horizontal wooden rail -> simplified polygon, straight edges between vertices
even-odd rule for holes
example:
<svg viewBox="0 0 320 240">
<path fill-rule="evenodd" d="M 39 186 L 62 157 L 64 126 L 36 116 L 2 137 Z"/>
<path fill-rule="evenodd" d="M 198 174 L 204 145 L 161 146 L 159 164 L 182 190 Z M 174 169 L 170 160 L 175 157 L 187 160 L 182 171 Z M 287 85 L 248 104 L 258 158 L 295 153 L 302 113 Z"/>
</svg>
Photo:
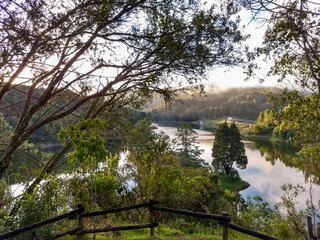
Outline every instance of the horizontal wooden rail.
<svg viewBox="0 0 320 240">
<path fill-rule="evenodd" d="M 105 232 L 122 231 L 131 230 L 149 228 L 156 227 L 160 224 L 158 223 L 153 223 L 151 224 L 134 225 L 128 226 L 110 227 L 98 229 L 89 229 L 81 230 L 73 234 L 77 235 L 80 235 L 94 233 Z"/>
<path fill-rule="evenodd" d="M 149 207 L 150 205 L 154 205 L 159 204 L 159 201 L 154 201 L 151 203 L 149 202 L 145 203 L 128 206 L 120 208 L 111 209 L 100 211 L 87 213 L 83 213 L 83 214 L 72 217 L 69 219 L 81 218 L 92 217 L 94 216 L 105 215 L 107 214 L 120 212 L 135 209 L 145 207 Z"/>
<path fill-rule="evenodd" d="M 149 202 L 145 203 L 128 206 L 120 208 L 110 209 L 102 211 L 93 212 L 89 213 L 83 213 L 84 209 L 81 204 L 78 205 L 78 209 L 58 216 L 53 218 L 30 225 L 11 232 L 0 235 L 0 240 L 10 238 L 21 233 L 35 229 L 40 227 L 66 218 L 73 219 L 78 219 L 78 227 L 73 228 L 68 230 L 49 237 L 42 239 L 45 240 L 53 240 L 58 238 L 69 234 L 74 235 L 82 235 L 92 233 L 120 231 L 132 230 L 137 229 L 150 228 L 150 234 L 152 238 L 154 232 L 154 228 L 160 224 L 153 222 L 153 211 L 159 211 L 192 216 L 194 217 L 218 220 L 220 225 L 224 226 L 226 230 L 224 236 L 223 234 L 223 239 L 228 239 L 228 235 L 227 230 L 229 228 L 234 230 L 240 232 L 262 239 L 267 240 L 279 240 L 279 239 L 238 226 L 230 223 L 231 217 L 226 214 L 224 215 L 211 214 L 186 210 L 175 209 L 171 208 L 153 206 L 159 204 L 159 201 L 150 200 Z M 99 229 L 84 229 L 82 221 L 83 218 L 96 216 L 103 215 L 125 211 L 139 208 L 148 207 L 150 211 L 150 219 L 149 224 L 135 225 L 128 226 L 110 227 L 103 228 Z"/>
<path fill-rule="evenodd" d="M 239 232 L 245 233 L 245 234 L 260 238 L 260 239 L 269 240 L 280 240 L 278 239 L 273 237 L 257 232 L 253 231 L 243 227 L 236 225 L 229 223 L 231 222 L 219 221 L 219 224 L 227 227 L 231 229 L 235 230 Z"/>
<path fill-rule="evenodd" d="M 13 237 L 24 232 L 30 231 L 32 230 L 43 226 L 63 219 L 72 217 L 72 216 L 80 214 L 84 211 L 83 207 L 80 207 L 79 209 L 71 211 L 71 212 L 60 215 L 56 217 L 39 222 L 13 231 L 3 234 L 0 235 L 0 239 L 2 240 L 8 238 Z"/>
<path fill-rule="evenodd" d="M 153 207 L 153 210 L 167 212 L 179 214 L 192 216 L 195 217 L 205 218 L 209 219 L 220 220 L 227 222 L 230 222 L 232 217 L 228 216 L 214 214 L 210 214 L 198 212 L 191 211 L 185 210 L 181 210 L 169 208 L 163 207 L 155 207 L 157 206 Z"/>
</svg>

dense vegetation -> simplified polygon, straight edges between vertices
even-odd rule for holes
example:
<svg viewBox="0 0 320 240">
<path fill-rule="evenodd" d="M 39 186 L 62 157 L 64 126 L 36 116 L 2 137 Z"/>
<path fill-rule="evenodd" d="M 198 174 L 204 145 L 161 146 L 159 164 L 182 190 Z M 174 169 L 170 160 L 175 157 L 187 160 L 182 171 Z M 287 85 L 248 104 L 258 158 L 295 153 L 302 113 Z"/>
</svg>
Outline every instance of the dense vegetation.
<svg viewBox="0 0 320 240">
<path fill-rule="evenodd" d="M 149 199 L 158 199 L 162 205 L 175 208 L 190 209 L 197 211 L 217 213 L 227 210 L 235 222 L 249 228 L 283 238 L 294 239 L 296 231 L 304 231 L 302 221 L 300 229 L 290 226 L 291 222 L 277 209 L 273 209 L 260 199 L 243 201 L 237 191 L 229 191 L 227 184 L 238 179 L 233 175 L 229 177 L 212 171 L 210 167 L 201 167 L 197 158 L 189 158 L 186 165 L 185 155 L 178 149 L 183 149 L 183 143 L 190 148 L 186 151 L 197 150 L 189 147 L 193 144 L 194 133 L 188 131 L 186 135 L 178 131 L 177 137 L 181 141 L 170 142 L 167 136 L 160 134 L 156 134 L 149 118 L 145 118 L 137 122 L 126 122 L 127 137 L 120 141 L 121 148 L 129 150 L 124 158 L 116 154 L 112 154 L 106 149 L 107 143 L 106 134 L 111 130 L 107 122 L 99 119 L 79 121 L 59 131 L 59 139 L 64 141 L 69 140 L 73 146 L 73 151 L 66 156 L 67 168 L 63 171 L 64 175 L 47 175 L 44 182 L 36 187 L 32 193 L 24 195 L 21 199 L 19 208 L 13 208 L 16 218 L 12 218 L 6 211 L 2 212 L 1 223 L 2 231 L 6 231 L 51 217 L 65 211 L 79 202 L 83 203 L 86 211 L 92 211 L 143 202 Z M 219 232 L 216 222 L 199 221 L 197 226 L 194 219 L 186 217 L 177 219 L 165 214 L 161 214 L 156 218 L 172 229 L 179 228 L 185 228 L 188 233 L 210 232 L 214 229 Z M 147 221 L 147 212 L 141 211 L 128 215 L 117 215 L 107 218 L 108 224 L 120 224 L 128 221 L 141 222 Z M 35 236 L 45 236 L 62 229 L 60 225 L 54 225 L 32 233 Z M 8 203 L 14 203 L 8 194 L 2 188 L 2 206 L 4 211 Z M 179 129 L 190 130 L 188 124 L 182 124 Z M 86 224 L 98 227 L 98 223 L 88 221 Z M 64 228 L 71 227 L 71 223 L 65 222 Z M 31 236 L 29 234 L 21 235 L 21 239 Z M 31 173 L 20 169 L 24 175 Z M 255 224 L 255 218 L 259 218 L 260 222 Z M 140 114 L 136 113 L 137 117 L 132 119 L 139 119 Z M 191 134 L 192 138 L 184 138 Z M 273 233 L 269 230 L 272 225 Z M 194 167 L 186 167 L 190 165 Z"/>
<path fill-rule="evenodd" d="M 284 239 L 296 239 L 306 233 L 304 218 L 306 214 L 317 215 L 317 205 L 309 201 L 305 212 L 296 209 L 295 200 L 302 188 L 290 184 L 283 186 L 284 195 L 281 202 L 271 209 L 261 198 L 244 201 L 237 192 L 228 190 L 224 179 L 209 166 L 205 166 L 199 157 L 199 150 L 193 145 L 195 136 L 187 124 L 181 126 L 175 143 L 170 142 L 166 136 L 153 131 L 150 119 L 135 110 L 141 108 L 155 96 L 161 96 L 172 108 L 151 108 L 150 113 L 154 120 L 169 119 L 192 121 L 207 118 L 212 119 L 232 117 L 254 120 L 263 112 L 252 132 L 272 134 L 285 139 L 291 139 L 302 147 L 294 161 L 305 169 L 306 176 L 311 183 L 319 181 L 320 125 L 320 108 L 319 5 L 311 1 L 279 1 L 273 0 L 217 1 L 206 5 L 199 0 L 137 0 L 125 1 L 85 0 L 25 0 L 1 1 L 0 30 L 0 132 L 1 155 L 0 160 L 0 232 L 18 228 L 67 211 L 77 203 L 83 202 L 86 212 L 140 202 L 153 198 L 161 201 L 165 206 L 217 213 L 227 210 L 237 224 Z M 214 66 L 244 66 L 249 77 L 255 77 L 258 68 L 266 68 L 254 61 L 262 56 L 273 61 L 267 76 L 277 76 L 279 81 L 292 80 L 303 92 L 285 90 L 273 97 L 275 111 L 266 111 L 269 107 L 264 90 L 256 89 L 249 91 L 239 89 L 196 99 L 186 98 L 177 90 L 189 91 L 191 85 L 196 90 L 208 69 Z M 241 6 L 250 10 L 254 20 L 261 20 L 267 28 L 262 47 L 249 52 L 240 24 Z M 17 237 L 21 239 L 36 239 L 61 230 L 69 224 L 62 223 Z M 61 145 L 51 153 L 39 152 L 31 142 L 55 140 L 57 132 Z M 194 220 L 186 218 L 173 219 L 166 215 L 158 215 L 163 222 L 181 226 Z M 98 222 L 110 224 L 125 222 L 129 216 L 113 216 Z M 11 194 L 12 179 L 26 187 L 17 197 Z M 145 220 L 143 212 L 131 213 L 128 219 L 137 222 Z M 217 228 L 216 223 L 201 222 L 202 227 Z M 14 166 L 14 157 L 20 155 L 19 166 Z M 173 104 L 177 98 L 184 99 L 183 103 Z M 96 227 L 96 220 L 87 223 Z M 10 172 L 13 168 L 18 170 L 14 174 Z"/>
<path fill-rule="evenodd" d="M 13 90 L 8 92 L 3 98 L 0 104 L 1 112 L 8 123 L 13 129 L 17 126 L 22 112 L 24 108 L 24 102 L 25 96 L 28 91 L 30 87 L 26 85 L 16 85 L 18 86 L 13 86 Z M 66 125 L 71 123 L 73 119 L 64 119 L 61 123 L 56 122 L 47 126 L 41 127 L 34 132 L 28 139 L 31 143 L 40 143 L 57 142 L 57 133 L 60 129 L 62 123 Z M 71 91 L 67 91 L 66 93 L 60 94 L 54 98 L 50 104 L 51 107 L 57 108 L 61 108 L 68 102 L 72 100 L 76 96 L 75 92 Z M 41 88 L 34 92 L 33 101 L 36 101 L 44 92 L 46 90 Z M 35 116 L 36 119 L 43 117 L 41 113 L 36 113 Z"/>
<path fill-rule="evenodd" d="M 278 141 L 282 142 L 293 143 L 297 132 L 296 126 L 289 123 L 285 120 L 284 116 L 288 110 L 290 106 L 278 111 L 273 109 L 274 110 L 266 110 L 260 113 L 259 117 L 257 118 L 257 122 L 249 129 L 248 133 L 252 138 L 253 136 L 260 137 L 266 137 L 274 141 Z"/>
</svg>

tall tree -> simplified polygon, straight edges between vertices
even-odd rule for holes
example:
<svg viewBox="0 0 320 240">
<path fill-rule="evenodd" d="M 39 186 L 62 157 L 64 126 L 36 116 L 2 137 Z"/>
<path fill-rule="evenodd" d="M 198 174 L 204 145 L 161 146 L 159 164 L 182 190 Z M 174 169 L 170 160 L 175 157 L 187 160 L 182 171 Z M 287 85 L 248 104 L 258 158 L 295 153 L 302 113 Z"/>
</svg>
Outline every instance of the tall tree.
<svg viewBox="0 0 320 240">
<path fill-rule="evenodd" d="M 220 124 L 216 132 L 212 150 L 212 155 L 213 159 L 212 164 L 216 171 L 220 172 L 224 174 L 230 174 L 234 169 L 234 164 L 241 169 L 245 169 L 247 164 L 247 157 L 246 157 L 243 143 L 241 142 L 240 133 L 234 122 L 231 124 L 230 129 L 225 121 L 224 123 Z"/>
<path fill-rule="evenodd" d="M 151 118 L 147 117 L 142 120 L 136 124 L 135 128 L 131 131 L 124 142 L 124 145 L 131 151 L 133 151 L 139 153 L 145 149 L 147 143 L 155 141 L 157 137 L 157 135 L 154 130 L 155 126 L 152 126 L 152 122 Z"/>
<path fill-rule="evenodd" d="M 228 174 L 231 170 L 233 165 L 233 161 L 229 158 L 229 130 L 228 126 L 226 122 L 222 123 L 222 125 L 221 123 L 216 131 L 212 151 L 212 155 L 213 159 L 212 164 L 215 170 L 222 173 Z"/>
<path fill-rule="evenodd" d="M 235 162 L 237 167 L 241 169 L 245 169 L 248 162 L 245 152 L 244 145 L 242 141 L 241 143 L 241 138 L 239 130 L 234 122 L 230 125 L 229 130 L 229 143 L 230 143 L 229 147 L 230 155 L 230 159 L 231 159 Z"/>
<path fill-rule="evenodd" d="M 176 137 L 173 141 L 173 142 L 175 146 L 175 151 L 177 152 L 181 162 L 183 166 L 192 167 L 199 167 L 204 166 L 206 165 L 204 161 L 201 157 L 201 155 L 204 150 L 200 149 L 199 148 L 196 141 L 197 137 L 197 132 L 193 130 L 190 124 L 188 123 L 182 123 L 178 128 L 177 130 Z"/>
<path fill-rule="evenodd" d="M 195 83 L 209 66 L 220 64 L 231 65 L 241 62 L 240 44 L 244 38 L 238 29 L 238 21 L 231 17 L 239 10 L 231 0 L 219 6 L 219 2 L 207 10 L 201 9 L 200 1 L 186 1 L 133 0 L 129 1 L 79 0 L 72 1 L 34 0 L 26 1 L 12 0 L 10 1 L 1 1 L 0 30 L 0 101 L 8 91 L 18 91 L 18 84 L 28 84 L 29 88 L 24 93 L 25 97 L 23 101 L 15 104 L 22 104 L 22 111 L 7 147 L 0 160 L 0 178 L 2 178 L 9 166 L 15 151 L 38 129 L 57 120 L 74 114 L 76 118 L 94 118 L 101 112 L 115 105 L 128 104 L 148 97 L 150 92 L 159 92 L 169 100 L 172 92 L 171 83 Z M 63 149 L 42 169 L 41 174 L 50 171 L 58 158 L 65 153 L 67 149 Z M 69 96 L 68 101 L 60 103 L 61 96 Z M 80 111 L 84 105 L 88 111 Z M 39 89 L 43 89 L 40 94 Z"/>
<path fill-rule="evenodd" d="M 258 50 L 259 54 L 264 53 L 268 57 L 272 59 L 274 63 L 268 74 L 278 77 L 278 81 L 293 80 L 297 90 L 284 90 L 280 96 L 273 97 L 273 101 L 277 107 L 289 106 L 281 113 L 281 121 L 286 123 L 286 127 L 290 127 L 295 130 L 295 135 L 294 140 L 303 146 L 295 161 L 308 165 L 307 176 L 310 176 L 310 173 L 318 171 L 320 155 L 318 150 L 320 147 L 320 114 L 319 110 L 320 98 L 320 40 L 319 36 L 320 28 L 320 17 L 319 19 L 320 5 L 316 1 L 294 0 L 289 0 L 280 2 L 275 0 L 245 0 L 241 2 L 252 11 L 255 20 L 262 20 L 268 27 L 264 39 L 264 44 L 262 48 Z"/>
<path fill-rule="evenodd" d="M 275 0 L 242 0 L 242 4 L 252 11 L 254 20 L 262 21 L 268 27 L 264 37 L 264 44 L 262 48 L 258 50 L 258 54 L 266 54 L 266 56 L 273 60 L 274 65 L 270 69 L 269 74 L 277 76 L 280 82 L 292 78 L 300 87 L 310 90 L 316 94 L 320 95 L 320 75 L 319 71 L 320 61 L 319 48 L 320 44 L 319 35 L 320 28 L 319 21 L 319 13 L 320 7 L 319 3 L 313 1 L 297 0 L 288 0 L 280 2 Z"/>
</svg>

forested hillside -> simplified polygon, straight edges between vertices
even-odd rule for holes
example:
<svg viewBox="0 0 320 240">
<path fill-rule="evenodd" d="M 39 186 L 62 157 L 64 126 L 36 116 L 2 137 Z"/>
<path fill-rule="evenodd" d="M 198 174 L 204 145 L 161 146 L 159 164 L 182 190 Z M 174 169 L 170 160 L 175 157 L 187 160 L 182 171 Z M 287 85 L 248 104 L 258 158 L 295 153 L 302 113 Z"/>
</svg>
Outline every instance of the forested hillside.
<svg viewBox="0 0 320 240">
<path fill-rule="evenodd" d="M 12 87 L 12 91 L 10 91 L 5 95 L 0 103 L 0 113 L 2 113 L 4 118 L 12 128 L 15 128 L 18 123 L 21 114 L 23 110 L 26 99 L 26 94 L 30 87 L 26 85 L 17 85 Z M 30 136 L 29 141 L 34 143 L 49 142 L 56 142 L 57 140 L 56 134 L 61 128 L 61 126 L 66 125 L 71 123 L 80 111 L 83 111 L 83 108 L 78 109 L 71 117 L 62 121 L 58 121 L 52 124 L 40 128 L 34 133 L 36 134 Z M 69 90 L 59 94 L 52 99 L 51 99 L 46 108 L 36 114 L 33 123 L 34 123 L 52 115 L 55 112 L 62 108 L 68 103 L 72 102 L 77 95 L 75 92 Z M 39 100 L 41 96 L 46 90 L 42 88 L 38 88 L 35 92 L 31 99 L 31 103 L 34 103 Z"/>
<path fill-rule="evenodd" d="M 231 117 L 252 120 L 256 120 L 261 111 L 272 108 L 272 106 L 268 101 L 267 95 L 270 93 L 275 93 L 280 91 L 276 88 L 232 88 L 227 90 L 219 92 L 209 92 L 199 97 L 192 97 L 186 98 L 185 96 L 180 98 L 180 101 L 173 102 L 166 106 L 162 102 L 162 104 L 156 99 L 154 103 L 149 104 L 146 109 L 151 115 L 154 120 L 166 120 L 189 121 L 194 121 L 205 118 L 210 119 L 215 119 L 224 118 L 229 116 Z"/>
</svg>

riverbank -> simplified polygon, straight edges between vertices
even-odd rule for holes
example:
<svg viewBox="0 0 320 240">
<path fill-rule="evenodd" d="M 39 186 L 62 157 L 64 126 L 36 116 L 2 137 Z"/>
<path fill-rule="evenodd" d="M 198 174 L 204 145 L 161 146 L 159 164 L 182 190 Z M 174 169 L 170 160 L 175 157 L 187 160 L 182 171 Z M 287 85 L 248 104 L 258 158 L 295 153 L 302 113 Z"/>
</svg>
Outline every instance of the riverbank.
<svg viewBox="0 0 320 240">
<path fill-rule="evenodd" d="M 231 124 L 233 122 L 235 122 L 239 130 L 241 135 L 245 135 L 247 134 L 249 129 L 255 122 L 254 120 L 250 120 L 235 118 L 222 118 L 220 119 L 204 119 L 194 122 L 195 123 L 199 124 L 200 121 L 202 121 L 203 125 L 205 128 L 214 129 L 218 128 L 220 124 L 226 121 Z"/>
<path fill-rule="evenodd" d="M 220 175 L 219 178 L 222 189 L 223 188 L 233 192 L 237 191 L 238 192 L 246 189 L 250 187 L 250 185 L 249 183 L 245 181 L 240 178 L 236 178 L 229 175 Z"/>
</svg>

